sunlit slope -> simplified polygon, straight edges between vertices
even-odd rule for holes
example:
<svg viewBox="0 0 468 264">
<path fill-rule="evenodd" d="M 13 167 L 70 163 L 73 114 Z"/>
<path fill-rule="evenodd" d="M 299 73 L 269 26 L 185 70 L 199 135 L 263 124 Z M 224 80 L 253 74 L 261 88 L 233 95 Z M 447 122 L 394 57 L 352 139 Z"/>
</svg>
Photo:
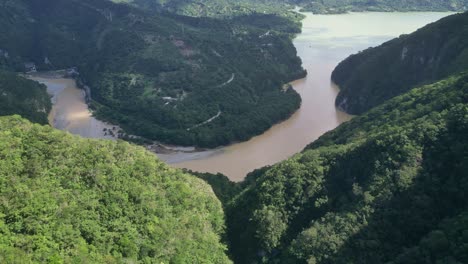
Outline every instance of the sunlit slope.
<svg viewBox="0 0 468 264">
<path fill-rule="evenodd" d="M 414 89 L 383 104 L 327 133 L 296 156 L 269 168 L 260 169 L 247 177 L 245 189 L 227 205 L 228 230 L 232 253 L 238 263 L 254 263 L 259 260 L 275 263 L 424 263 L 443 262 L 464 263 L 468 261 L 466 241 L 468 205 L 467 201 L 468 129 L 468 77 L 466 74 Z"/>
<path fill-rule="evenodd" d="M 88 140 L 52 128 L 31 123 L 17 116 L 0 118 L 0 263 L 204 263 L 230 263 L 225 253 L 226 247 L 219 241 L 224 228 L 223 212 L 219 202 L 208 185 L 192 176 L 170 168 L 144 149 L 122 141 Z"/>
</svg>

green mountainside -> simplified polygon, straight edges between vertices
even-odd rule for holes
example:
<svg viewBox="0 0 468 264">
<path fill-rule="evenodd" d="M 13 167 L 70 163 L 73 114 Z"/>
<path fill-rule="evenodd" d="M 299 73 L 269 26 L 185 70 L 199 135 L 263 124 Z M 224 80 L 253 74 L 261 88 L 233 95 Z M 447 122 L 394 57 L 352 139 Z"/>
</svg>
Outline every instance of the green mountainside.
<svg viewBox="0 0 468 264">
<path fill-rule="evenodd" d="M 235 263 L 386 264 L 460 264 L 468 262 L 468 77 L 466 55 L 468 14 L 458 14 L 429 25 L 421 30 L 352 56 L 338 66 L 332 77 L 342 88 L 337 104 L 349 112 L 362 114 L 327 133 L 294 156 L 280 163 L 253 171 L 242 183 L 231 183 L 225 176 L 200 173 L 191 174 L 169 168 L 148 151 L 125 142 L 85 139 L 25 120 L 17 116 L 0 117 L 0 263 L 231 263 L 230 257 Z M 185 8 L 187 2 L 211 7 L 210 2 L 158 1 L 137 0 L 133 4 L 152 8 L 151 12 L 123 4 L 115 4 L 102 0 L 4 0 L 0 5 L 0 115 L 18 113 L 35 122 L 45 123 L 50 104 L 44 86 L 5 71 L 24 71 L 24 62 L 34 62 L 41 71 L 78 66 L 80 80 L 91 86 L 94 109 L 97 116 L 120 124 L 131 133 L 172 143 L 211 146 L 248 138 L 286 117 L 300 105 L 300 97 L 291 89 L 284 89 L 283 84 L 304 74 L 290 39 L 297 32 L 299 15 L 278 16 L 242 10 L 234 18 L 227 16 L 223 19 L 186 17 L 179 14 L 199 16 L 204 9 Z M 395 1 L 393 5 L 406 3 L 442 6 L 442 1 Z M 223 16 L 233 11 L 222 11 L 211 16 Z M 166 7 L 176 4 L 178 9 L 171 10 Z"/>
<path fill-rule="evenodd" d="M 18 114 L 26 118 L 35 123 L 46 124 L 48 123 L 48 114 L 51 109 L 51 101 L 45 86 L 33 81 L 24 78 L 12 73 L 4 72 L 0 70 L 0 116 Z"/>
<path fill-rule="evenodd" d="M 305 75 L 291 40 L 292 36 L 300 31 L 300 15 L 291 13 L 291 19 L 272 15 L 247 15 L 233 19 L 192 18 L 169 14 L 148 12 L 122 4 L 118 5 L 104 0 L 48 0 L 44 1 L 18 0 L 2 2 L 0 10 L 0 49 L 10 55 L 0 62 L 2 67 L 8 69 L 23 70 L 23 62 L 34 62 L 39 70 L 61 69 L 76 66 L 84 83 L 91 87 L 92 105 L 97 117 L 119 124 L 129 133 L 160 141 L 182 145 L 216 146 L 247 139 L 266 130 L 275 123 L 286 118 L 300 106 L 300 96 L 292 89 L 284 89 L 283 84 Z"/>
<path fill-rule="evenodd" d="M 169 12 L 187 16 L 198 17 L 219 17 L 223 18 L 256 13 L 276 14 L 287 15 L 286 9 L 293 9 L 292 1 L 270 0 L 112 0 L 113 2 L 130 4 L 141 8 L 148 9 L 159 12 Z"/>
<path fill-rule="evenodd" d="M 463 13 L 450 16 L 442 19 L 438 22 L 430 24 L 419 30 L 409 35 L 403 35 L 380 46 L 366 50 L 351 56 L 339 64 L 332 74 L 333 81 L 340 86 L 340 93 L 336 101 L 337 106 L 349 113 L 360 114 L 371 108 L 380 104 L 391 98 L 407 91 L 416 86 L 433 82 L 468 69 L 468 20 L 468 13 Z"/>
<path fill-rule="evenodd" d="M 468 0 L 112 0 L 115 2 L 128 3 L 145 8 L 161 11 L 167 11 L 185 15 L 198 17 L 202 16 L 219 17 L 233 16 L 252 13 L 275 13 L 282 14 L 284 10 L 291 9 L 298 5 L 304 11 L 308 11 L 320 14 L 331 14 L 351 12 L 376 11 L 378 12 L 411 11 L 464 11 L 468 10 Z"/>
<path fill-rule="evenodd" d="M 468 73 L 460 76 L 454 76 L 434 84 L 423 86 L 391 100 L 361 116 L 355 118 L 323 136 L 300 153 L 289 159 L 271 167 L 262 169 L 249 175 L 247 187 L 227 204 L 228 236 L 232 254 L 236 263 L 452 263 L 468 263 L 468 257 L 468 173 Z"/>
<path fill-rule="evenodd" d="M 93 140 L 81 138 L 49 127 L 30 123 L 17 116 L 0 118 L 0 263 L 219 263 L 231 263 L 225 253 L 226 247 L 219 242 L 224 229 L 223 211 L 219 202 L 208 185 L 192 176 L 170 168 L 144 149 L 122 141 Z"/>
</svg>

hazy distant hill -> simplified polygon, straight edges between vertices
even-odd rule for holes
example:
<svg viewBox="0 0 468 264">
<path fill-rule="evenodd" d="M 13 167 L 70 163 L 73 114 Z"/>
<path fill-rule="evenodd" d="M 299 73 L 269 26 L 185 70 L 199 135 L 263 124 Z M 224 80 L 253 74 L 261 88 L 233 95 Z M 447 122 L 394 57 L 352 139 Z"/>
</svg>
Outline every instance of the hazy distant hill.
<svg viewBox="0 0 468 264">
<path fill-rule="evenodd" d="M 340 13 L 349 12 L 372 11 L 383 11 L 387 12 L 402 11 L 464 11 L 468 10 L 468 0 L 302 0 L 297 2 L 299 2 L 303 5 L 305 10 L 314 12 L 315 13 Z"/>
<path fill-rule="evenodd" d="M 261 13 L 281 13 L 281 10 L 289 9 L 295 6 L 300 6 L 306 11 L 311 11 L 315 13 L 339 13 L 369 11 L 384 11 L 388 12 L 399 11 L 464 11 L 468 9 L 468 0 L 114 0 L 112 1 L 131 3 L 138 6 L 155 10 L 163 10 L 191 16 L 233 16 L 241 14 L 256 12 Z"/>
</svg>

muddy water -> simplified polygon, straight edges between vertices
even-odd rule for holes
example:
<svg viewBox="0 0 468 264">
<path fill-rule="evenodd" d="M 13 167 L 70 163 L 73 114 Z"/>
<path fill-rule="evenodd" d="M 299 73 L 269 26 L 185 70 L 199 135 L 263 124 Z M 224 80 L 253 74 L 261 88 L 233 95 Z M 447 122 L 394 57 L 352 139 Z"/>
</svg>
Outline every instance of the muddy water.
<svg viewBox="0 0 468 264">
<path fill-rule="evenodd" d="M 72 79 L 63 78 L 51 76 L 51 74 L 35 74 L 34 76 L 30 76 L 29 78 L 44 84 L 47 86 L 47 91 L 52 97 L 53 106 L 49 116 L 49 121 L 50 125 L 58 129 L 89 138 L 114 139 L 116 138 L 109 133 L 104 131 L 104 129 L 107 131 L 111 130 L 115 127 L 112 133 L 116 134 L 118 127 L 113 126 L 98 120 L 92 116 L 85 101 L 85 92 L 77 87 L 75 81 Z"/>
<path fill-rule="evenodd" d="M 333 104 L 339 90 L 330 81 L 331 72 L 338 63 L 349 55 L 369 47 L 378 45 L 401 34 L 409 33 L 427 24 L 450 14 L 450 13 L 425 13 L 356 13 L 341 15 L 313 15 L 306 12 L 306 18 L 303 22 L 303 32 L 294 41 L 298 54 L 302 59 L 304 68 L 308 71 L 309 75 L 305 78 L 292 83 L 293 87 L 302 96 L 302 106 L 291 118 L 273 127 L 262 135 L 253 138 L 249 141 L 210 151 L 195 153 L 179 153 L 159 156 L 176 167 L 186 168 L 202 172 L 220 172 L 228 176 L 231 180 L 238 181 L 242 180 L 247 173 L 255 169 L 281 161 L 300 151 L 307 145 L 329 130 L 350 119 L 350 116 L 337 110 Z"/>
</svg>

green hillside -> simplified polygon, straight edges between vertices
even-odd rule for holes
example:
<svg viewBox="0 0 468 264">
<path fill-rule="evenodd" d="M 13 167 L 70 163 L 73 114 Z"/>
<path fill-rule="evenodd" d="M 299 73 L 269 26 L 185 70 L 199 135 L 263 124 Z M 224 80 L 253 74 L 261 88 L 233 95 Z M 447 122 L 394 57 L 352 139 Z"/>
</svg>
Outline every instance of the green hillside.
<svg viewBox="0 0 468 264">
<path fill-rule="evenodd" d="M 468 136 L 468 74 L 455 76 L 431 85 L 420 87 L 393 99 L 326 134 L 294 157 L 271 167 L 260 170 L 249 175 L 247 187 L 227 205 L 228 235 L 235 263 L 411 263 L 467 263 L 468 199 Z"/>
<path fill-rule="evenodd" d="M 187 16 L 198 17 L 218 17 L 222 18 L 239 16 L 256 13 L 278 14 L 285 15 L 287 9 L 293 8 L 292 1 L 270 0 L 112 0 L 113 2 L 120 3 L 127 3 L 141 8 L 153 10 L 159 12 L 169 12 Z"/>
<path fill-rule="evenodd" d="M 442 19 L 438 22 L 430 24 L 419 30 L 409 35 L 404 35 L 375 48 L 371 48 L 351 56 L 339 64 L 332 74 L 333 81 L 339 85 L 341 90 L 336 102 L 337 106 L 352 114 L 360 114 L 371 108 L 380 104 L 391 98 L 407 91 L 416 86 L 433 82 L 468 69 L 468 20 L 468 13 L 463 13 L 450 16 Z"/>
<path fill-rule="evenodd" d="M 150 12 L 124 5 L 114 4 L 105 0 L 51 0 L 41 1 L 19 0 L 2 2 L 0 10 L 0 50 L 9 54 L 8 58 L 0 60 L 0 67 L 22 71 L 24 62 L 34 62 L 40 70 L 61 69 L 76 66 L 80 73 L 80 77 L 91 89 L 95 113 L 98 117 L 118 124 L 129 133 L 168 143 L 214 147 L 234 141 L 245 140 L 268 129 L 271 125 L 286 118 L 300 106 L 300 98 L 294 90 L 283 91 L 283 84 L 305 75 L 290 38 L 300 30 L 299 15 L 295 14 L 292 19 L 271 15 L 256 14 L 229 19 L 194 18 Z M 203 123 L 216 116 L 211 123 Z"/>
<path fill-rule="evenodd" d="M 301 7 L 303 11 L 309 11 L 320 14 L 331 14 L 351 12 L 376 11 L 378 12 L 413 11 L 464 11 L 468 10 L 468 0 L 112 0 L 115 2 L 123 3 L 128 3 L 145 8 L 160 11 L 167 11 L 190 16 L 226 17 L 252 13 L 273 13 L 282 14 L 286 9 L 291 9 L 297 6 Z"/>
<path fill-rule="evenodd" d="M 231 263 L 225 253 L 226 247 L 219 241 L 224 229 L 223 211 L 219 202 L 208 185 L 192 176 L 170 168 L 144 149 L 121 141 L 111 141 L 83 139 L 49 127 L 30 123 L 17 116 L 0 118 L 0 263 L 213 263 Z"/>
<path fill-rule="evenodd" d="M 24 78 L 12 73 L 5 72 L 0 70 L 0 116 L 18 114 L 28 119 L 33 122 L 44 124 L 48 124 L 48 114 L 51 109 L 51 102 L 45 86 L 33 81 Z"/>
<path fill-rule="evenodd" d="M 415 32 L 352 56 L 338 66 L 332 77 L 342 88 L 336 103 L 347 112 L 362 114 L 324 135 L 297 154 L 283 162 L 254 171 L 241 183 L 230 182 L 225 176 L 205 173 L 189 173 L 169 167 L 143 148 L 119 141 L 85 139 L 13 116 L 0 116 L 0 263 L 232 263 L 331 264 L 468 264 L 468 69 L 467 37 L 468 13 L 451 16 Z M 237 5 L 250 5 L 238 12 L 226 1 L 177 1 L 123 0 L 118 4 L 103 0 L 6 0 L 0 2 L 0 115 L 20 114 L 34 122 L 46 123 L 50 102 L 44 86 L 21 77 L 12 71 L 24 71 L 24 62 L 34 62 L 41 71 L 76 66 L 80 73 L 78 79 L 91 87 L 93 107 L 97 116 L 121 125 L 127 132 L 170 143 L 185 145 L 214 146 L 251 137 L 290 115 L 301 104 L 298 94 L 283 84 L 304 74 L 290 38 L 298 32 L 300 15 L 285 12 L 281 3 L 264 1 L 272 10 L 263 12 L 257 2 L 239 1 Z M 330 1 L 316 5 L 324 13 L 372 10 L 411 10 L 415 7 L 426 10 L 464 9 L 463 1 L 368 1 L 359 9 L 360 1 Z M 288 3 L 302 5 L 306 2 L 293 1 Z"/>
</svg>

